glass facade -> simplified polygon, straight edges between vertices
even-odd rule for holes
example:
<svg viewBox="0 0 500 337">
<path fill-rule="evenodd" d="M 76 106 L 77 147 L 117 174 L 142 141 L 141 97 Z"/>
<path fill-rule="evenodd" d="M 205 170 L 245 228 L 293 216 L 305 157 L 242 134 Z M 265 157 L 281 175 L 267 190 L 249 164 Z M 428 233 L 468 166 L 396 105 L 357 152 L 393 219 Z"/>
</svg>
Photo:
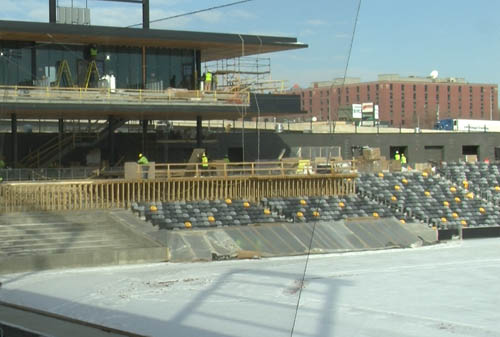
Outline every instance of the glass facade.
<svg viewBox="0 0 500 337">
<path fill-rule="evenodd" d="M 32 56 L 33 44 L 7 41 L 0 41 L 0 85 L 32 85 Z"/>
<path fill-rule="evenodd" d="M 116 80 L 116 88 L 135 89 L 143 88 L 161 90 L 171 87 L 191 89 L 195 89 L 194 80 L 194 69 L 199 67 L 196 63 L 195 50 L 183 49 L 149 48 L 145 49 L 144 75 L 143 71 L 143 48 L 116 47 L 110 46 L 95 46 L 97 54 L 91 53 L 91 46 L 62 44 L 25 43 L 5 41 L 0 41 L 0 85 L 53 86 L 69 87 L 73 86 L 86 87 L 94 87 L 98 85 L 95 72 L 91 72 L 90 81 L 88 77 L 91 61 L 95 60 L 99 77 L 106 75 L 114 75 Z"/>
</svg>

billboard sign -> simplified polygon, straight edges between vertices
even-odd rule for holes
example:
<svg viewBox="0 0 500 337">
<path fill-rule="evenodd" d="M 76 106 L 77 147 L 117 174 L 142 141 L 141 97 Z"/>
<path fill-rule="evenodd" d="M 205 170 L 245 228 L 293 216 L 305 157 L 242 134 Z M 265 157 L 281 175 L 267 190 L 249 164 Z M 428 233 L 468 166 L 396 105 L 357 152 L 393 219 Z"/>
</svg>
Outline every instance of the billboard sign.
<svg viewBox="0 0 500 337">
<path fill-rule="evenodd" d="M 352 104 L 352 118 L 355 119 L 362 119 L 362 104 Z"/>
<path fill-rule="evenodd" d="M 362 103 L 362 113 L 373 113 L 374 111 L 374 106 L 373 102 L 369 102 L 371 103 Z"/>
</svg>

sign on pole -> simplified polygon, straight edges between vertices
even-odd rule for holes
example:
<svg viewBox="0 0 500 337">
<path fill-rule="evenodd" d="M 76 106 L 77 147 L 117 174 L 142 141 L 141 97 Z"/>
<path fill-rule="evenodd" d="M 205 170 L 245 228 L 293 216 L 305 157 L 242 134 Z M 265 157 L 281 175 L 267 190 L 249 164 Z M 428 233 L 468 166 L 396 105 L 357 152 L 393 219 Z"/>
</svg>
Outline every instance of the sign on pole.
<svg viewBox="0 0 500 337">
<path fill-rule="evenodd" d="M 352 118 L 355 119 L 362 119 L 362 104 L 352 104 Z"/>
<path fill-rule="evenodd" d="M 368 102 L 370 103 L 362 103 L 362 113 L 373 113 L 374 111 L 374 106 L 373 102 Z"/>
</svg>

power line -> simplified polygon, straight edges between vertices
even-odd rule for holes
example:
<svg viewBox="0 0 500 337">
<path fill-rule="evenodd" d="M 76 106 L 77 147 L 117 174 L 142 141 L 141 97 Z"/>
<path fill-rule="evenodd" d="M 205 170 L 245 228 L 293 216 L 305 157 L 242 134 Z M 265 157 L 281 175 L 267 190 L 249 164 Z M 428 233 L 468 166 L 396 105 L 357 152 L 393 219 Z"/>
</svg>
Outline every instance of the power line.
<svg viewBox="0 0 500 337">
<path fill-rule="evenodd" d="M 185 13 L 172 16 L 154 20 L 150 20 L 150 23 L 154 23 L 168 20 L 181 17 L 200 13 L 213 10 L 222 8 L 236 5 L 248 2 L 255 1 L 253 0 L 240 0 L 242 1 L 238 1 L 222 5 L 212 7 L 204 9 Z M 136 24 L 128 26 L 126 27 L 129 28 L 142 25 L 142 23 L 138 23 L 140 24 Z"/>
<path fill-rule="evenodd" d="M 299 293 L 295 310 L 294 318 L 290 334 L 291 337 L 293 337 L 298 312 L 300 304 L 301 296 L 304 285 L 311 249 L 314 236 L 315 232 L 316 222 L 314 222 L 313 226 L 310 240 L 308 248 L 308 251 L 305 264 L 304 269 L 301 280 L 299 286 Z M 358 20 L 362 0 L 359 0 L 358 6 L 355 19 L 348 55 L 345 69 L 342 87 L 344 87 L 347 72 L 350 58 Z"/>
<path fill-rule="evenodd" d="M 362 0 L 359 0 L 354 25 L 352 34 L 348 53 L 347 57 L 346 66 L 344 72 L 341 89 L 341 97 L 340 102 L 344 93 L 345 87 L 346 78 L 349 64 L 352 51 L 353 44 L 355 36 L 360 9 Z M 340 104 L 339 105 L 339 111 L 340 109 Z M 338 119 L 338 114 L 337 117 Z"/>
</svg>

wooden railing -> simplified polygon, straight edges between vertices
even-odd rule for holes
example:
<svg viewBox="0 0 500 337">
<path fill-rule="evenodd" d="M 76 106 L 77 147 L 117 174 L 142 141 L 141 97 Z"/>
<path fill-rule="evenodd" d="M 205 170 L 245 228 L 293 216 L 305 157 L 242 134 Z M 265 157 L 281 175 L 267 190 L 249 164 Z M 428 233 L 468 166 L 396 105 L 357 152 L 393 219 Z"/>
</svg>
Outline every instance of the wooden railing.
<svg viewBox="0 0 500 337">
<path fill-rule="evenodd" d="M 319 166 L 313 163 L 308 165 L 301 166 L 298 160 L 289 160 L 291 161 L 246 162 L 229 163 L 223 162 L 209 162 L 208 167 L 204 169 L 200 163 L 174 163 L 160 164 L 156 163 L 154 169 L 156 178 L 193 177 L 222 177 L 243 176 L 256 177 L 269 176 L 285 176 L 311 174 L 326 174 L 328 175 L 342 173 L 350 173 L 354 168 L 354 161 L 333 161 L 323 166 Z M 140 168 L 138 166 L 138 176 L 140 176 L 139 172 Z M 345 164 L 344 167 L 340 164 Z"/>
<path fill-rule="evenodd" d="M 93 104 L 97 102 L 101 103 L 116 104 L 154 104 L 190 103 L 201 105 L 212 105 L 216 104 L 227 105 L 249 105 L 250 101 L 250 93 L 244 92 L 204 91 L 196 90 L 174 89 L 168 89 L 160 91 L 136 89 L 85 88 L 40 87 L 26 86 L 0 86 L 0 102 L 39 102 L 44 103 L 63 102 L 67 104 L 81 103 Z"/>
<path fill-rule="evenodd" d="M 355 172 L 344 174 L 316 174 L 232 176 L 182 177 L 174 177 L 150 180 L 127 180 L 121 179 L 111 180 L 75 181 L 35 183 L 4 183 L 0 185 L 0 212 L 54 211 L 96 209 L 119 208 L 129 207 L 132 202 L 151 201 L 155 202 L 211 200 L 229 198 L 256 201 L 264 197 L 284 197 L 345 195 L 355 193 Z"/>
</svg>

